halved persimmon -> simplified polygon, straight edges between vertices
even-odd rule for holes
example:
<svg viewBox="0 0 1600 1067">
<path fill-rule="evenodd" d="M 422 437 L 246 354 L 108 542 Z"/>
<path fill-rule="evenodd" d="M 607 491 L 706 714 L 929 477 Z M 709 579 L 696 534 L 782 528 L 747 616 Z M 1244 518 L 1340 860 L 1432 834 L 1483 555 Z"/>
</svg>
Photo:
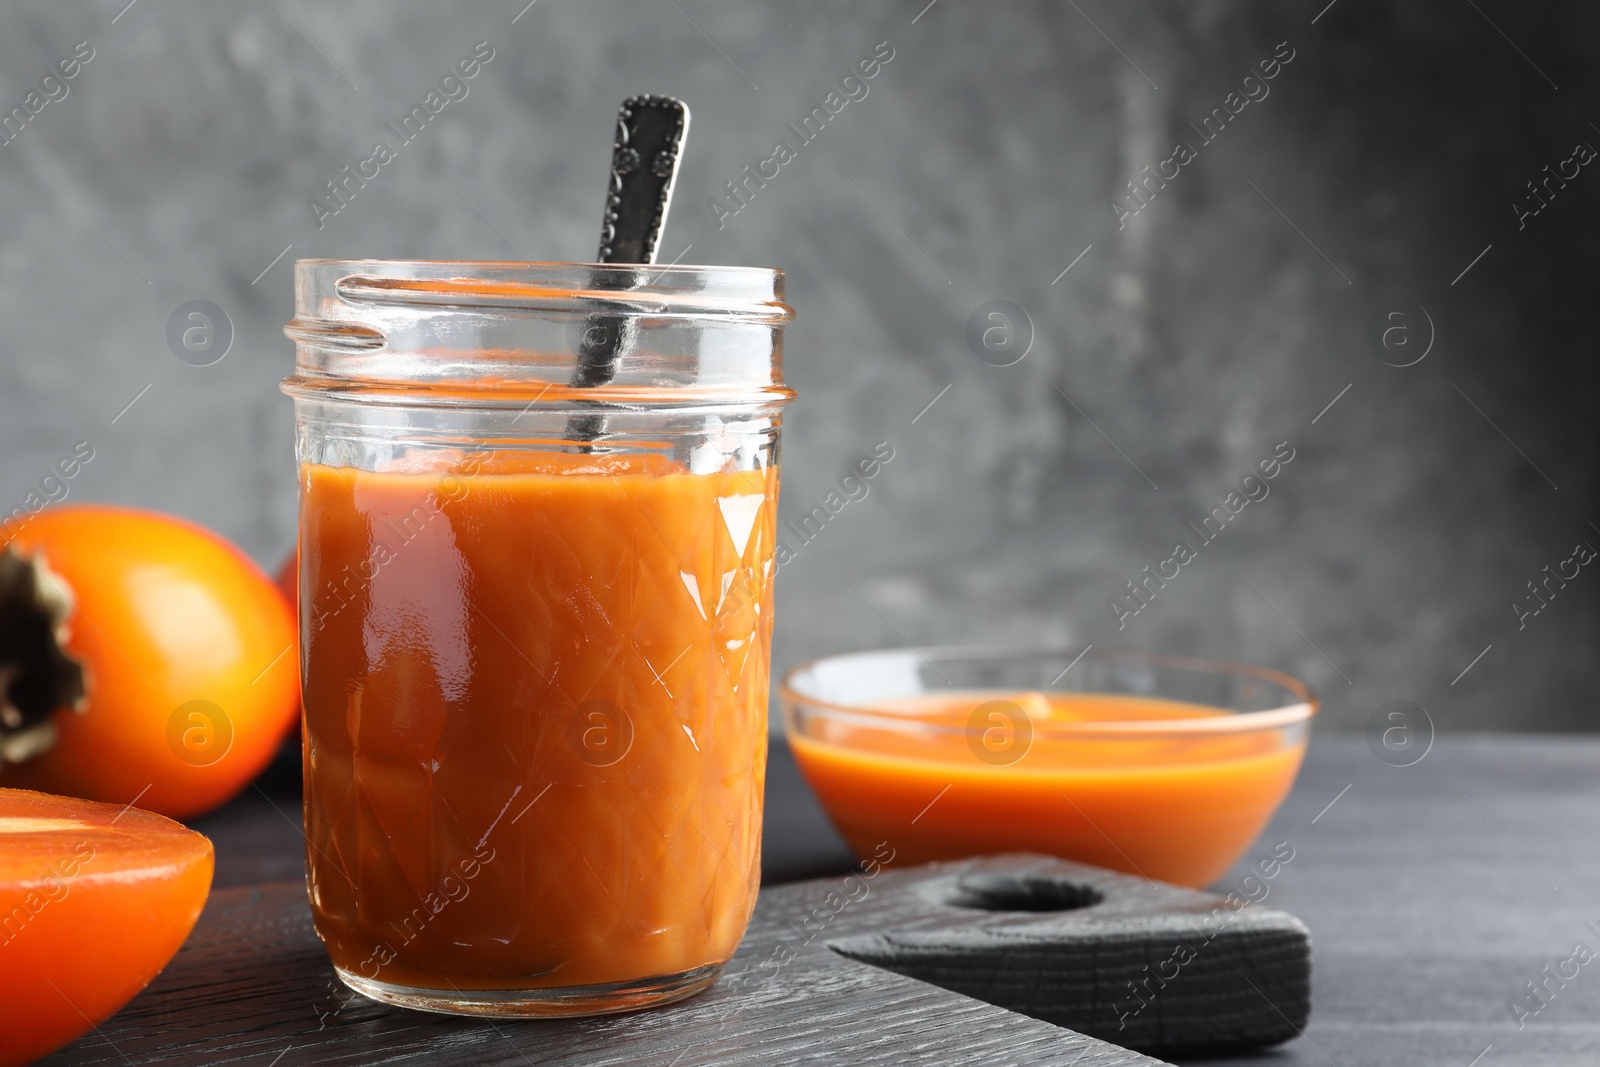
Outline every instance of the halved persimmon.
<svg viewBox="0 0 1600 1067">
<path fill-rule="evenodd" d="M 15 789 L 0 789 L 0 1067 L 26 1064 L 74 1040 L 113 1014 L 156 976 L 187 938 L 208 896 L 213 868 L 213 850 L 209 839 L 163 817 L 141 810 Z"/>
</svg>

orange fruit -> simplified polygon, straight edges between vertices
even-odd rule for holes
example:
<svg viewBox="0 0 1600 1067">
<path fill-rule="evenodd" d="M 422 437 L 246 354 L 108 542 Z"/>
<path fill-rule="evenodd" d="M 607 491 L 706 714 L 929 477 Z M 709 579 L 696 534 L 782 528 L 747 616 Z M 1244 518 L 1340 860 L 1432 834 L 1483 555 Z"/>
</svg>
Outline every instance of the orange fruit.
<svg viewBox="0 0 1600 1067">
<path fill-rule="evenodd" d="M 141 807 L 180 819 L 200 815 L 232 797 L 267 767 L 298 709 L 298 669 L 292 613 L 272 580 L 226 540 L 185 520 L 137 509 L 86 505 L 54 507 L 34 515 L 10 537 L 0 578 L 17 569 L 18 559 L 43 570 L 37 588 L 55 602 L 57 643 L 82 674 L 78 690 L 62 689 L 55 699 L 80 694 L 75 711 L 38 695 L 35 674 L 63 668 L 18 655 L 0 631 L 0 728 L 26 720 L 30 693 L 56 738 L 12 753 L 13 766 L 0 759 L 0 784 Z M 0 600 L 7 607 L 27 599 L 13 587 Z"/>
<path fill-rule="evenodd" d="M 141 810 L 15 789 L 0 789 L 0 1067 L 26 1064 L 74 1040 L 115 1013 L 157 975 L 186 939 L 206 901 L 214 867 L 211 841 L 163 817 Z"/>
</svg>

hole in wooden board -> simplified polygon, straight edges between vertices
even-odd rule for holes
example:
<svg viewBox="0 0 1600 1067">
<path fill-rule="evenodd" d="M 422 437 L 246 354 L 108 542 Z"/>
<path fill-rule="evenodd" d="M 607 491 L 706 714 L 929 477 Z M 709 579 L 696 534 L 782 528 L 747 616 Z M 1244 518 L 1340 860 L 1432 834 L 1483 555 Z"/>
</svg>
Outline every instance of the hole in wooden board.
<svg viewBox="0 0 1600 1067">
<path fill-rule="evenodd" d="M 969 875 L 961 880 L 945 903 L 958 907 L 997 912 L 1056 912 L 1080 909 L 1101 903 L 1105 897 L 1092 887 L 1050 876 L 1019 874 Z"/>
</svg>

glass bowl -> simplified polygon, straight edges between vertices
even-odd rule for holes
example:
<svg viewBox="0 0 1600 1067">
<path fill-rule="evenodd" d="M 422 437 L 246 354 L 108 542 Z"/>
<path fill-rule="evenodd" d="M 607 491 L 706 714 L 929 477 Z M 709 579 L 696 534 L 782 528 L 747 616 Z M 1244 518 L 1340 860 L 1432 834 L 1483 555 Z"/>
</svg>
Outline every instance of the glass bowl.
<svg viewBox="0 0 1600 1067">
<path fill-rule="evenodd" d="M 932 648 L 859 652 L 814 659 L 790 670 L 779 685 L 786 729 L 797 764 L 837 828 L 860 857 L 905 864 L 1016 851 L 1039 852 L 1197 888 L 1215 882 L 1250 847 L 1290 789 L 1300 766 L 1317 700 L 1301 681 L 1265 667 L 1132 652 Z"/>
</svg>

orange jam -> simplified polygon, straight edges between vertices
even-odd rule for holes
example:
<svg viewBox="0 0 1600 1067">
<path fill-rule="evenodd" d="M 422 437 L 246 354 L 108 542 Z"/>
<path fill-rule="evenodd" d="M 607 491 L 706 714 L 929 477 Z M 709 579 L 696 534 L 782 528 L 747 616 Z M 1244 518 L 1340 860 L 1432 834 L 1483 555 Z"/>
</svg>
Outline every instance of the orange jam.
<svg viewBox="0 0 1600 1067">
<path fill-rule="evenodd" d="M 953 692 L 875 703 L 870 720 L 818 716 L 807 735 L 790 734 L 796 760 L 835 824 L 859 856 L 870 856 L 881 841 L 890 843 L 900 864 L 1018 851 L 1042 852 L 1178 884 L 1203 887 L 1219 878 L 1256 838 L 1292 785 L 1305 750 L 1304 732 L 1291 741 L 1283 729 L 1228 732 L 1182 731 L 1196 721 L 1230 715 L 1224 710 L 1174 701 L 1118 694 Z M 1005 758 L 984 758 L 986 734 L 968 729 L 975 709 L 997 699 L 1025 712 L 1032 739 Z M 1060 728 L 1071 723 L 1147 723 L 1172 720 L 1174 733 L 1074 733 Z"/>
<path fill-rule="evenodd" d="M 315 925 L 335 964 L 350 975 L 403 986 L 462 991 L 598 986 L 686 973 L 727 961 L 743 934 L 758 891 L 777 469 L 695 474 L 661 457 L 484 452 L 460 455 L 447 469 L 366 471 L 305 464 L 301 534 L 307 783 L 305 817 Z"/>
</svg>

